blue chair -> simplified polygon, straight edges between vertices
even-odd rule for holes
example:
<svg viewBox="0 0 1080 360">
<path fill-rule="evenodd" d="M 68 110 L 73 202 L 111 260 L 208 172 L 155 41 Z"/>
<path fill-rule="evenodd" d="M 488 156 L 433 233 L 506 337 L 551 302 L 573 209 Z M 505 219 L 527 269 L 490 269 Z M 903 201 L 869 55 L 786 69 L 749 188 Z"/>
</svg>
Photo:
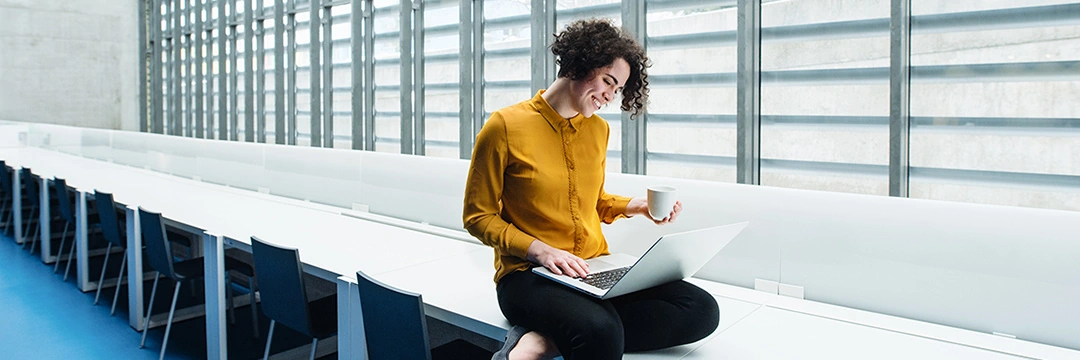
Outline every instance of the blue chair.
<svg viewBox="0 0 1080 360">
<path fill-rule="evenodd" d="M 104 280 L 112 249 L 114 245 L 126 250 L 126 239 L 121 234 L 121 228 L 118 218 L 117 210 L 112 194 L 98 191 L 95 191 L 94 198 L 95 207 L 98 214 L 99 224 L 102 234 L 109 243 L 99 279 L 94 302 L 95 306 L 98 303 L 102 288 L 104 287 Z M 123 277 L 127 259 L 123 252 L 121 254 L 122 260 L 117 279 L 113 302 L 110 312 L 110 316 L 114 315 L 119 293 L 119 288 Z"/>
<path fill-rule="evenodd" d="M 382 283 L 361 272 L 357 272 L 358 291 L 363 315 L 363 322 L 369 360 L 405 359 L 410 360 L 467 359 L 490 359 L 494 353 L 461 339 L 458 339 L 430 350 L 426 317 L 421 295 L 397 289 Z"/>
<path fill-rule="evenodd" d="M 13 181 L 11 173 L 12 169 L 6 165 L 6 161 L 0 160 L 0 213 L 5 227 L 3 231 L 6 235 L 12 226 L 12 221 L 14 210 L 12 206 L 13 194 L 15 194 L 13 187 Z"/>
<path fill-rule="evenodd" d="M 77 224 L 74 209 L 74 197 L 64 179 L 56 178 L 53 182 L 54 189 L 58 202 L 58 206 L 61 217 L 65 224 L 63 233 L 57 255 L 57 260 L 54 265 L 54 274 L 57 270 L 60 262 L 59 259 L 63 253 L 64 248 L 63 246 L 67 238 L 68 229 L 73 225 Z M 86 216 L 88 225 L 87 232 L 87 241 L 96 248 L 98 248 L 102 239 L 101 232 L 94 231 L 93 225 L 99 223 L 100 220 L 97 211 L 89 212 Z M 67 281 L 75 253 L 76 242 L 74 232 L 68 249 L 64 275 L 63 280 Z M 112 242 L 110 241 L 107 251 L 111 251 Z M 106 252 L 106 263 L 109 254 Z M 99 282 L 99 291 L 101 282 Z"/>
<path fill-rule="evenodd" d="M 157 288 L 161 275 L 175 281 L 174 292 L 167 322 L 166 329 L 160 355 L 160 360 L 164 358 L 177 300 L 182 283 L 189 280 L 204 278 L 204 261 L 202 257 L 175 262 L 173 257 L 170 243 L 160 214 L 139 208 L 139 217 L 142 237 L 147 253 L 146 262 L 156 273 L 149 304 L 146 310 L 146 315 L 140 348 L 144 347 Z M 253 269 L 247 264 L 230 257 L 224 258 L 226 272 L 235 271 L 253 275 Z M 228 303 L 232 303 L 230 295 Z"/>
<path fill-rule="evenodd" d="M 41 241 L 39 238 L 42 232 L 42 226 L 48 226 L 55 231 L 53 220 L 56 218 L 51 212 L 47 214 L 47 221 L 43 224 L 40 218 L 42 214 L 43 206 L 41 203 L 41 196 L 43 191 L 48 192 L 51 188 L 41 188 L 42 178 L 35 174 L 28 168 L 23 168 L 22 180 L 25 184 L 27 201 L 30 205 L 27 217 L 23 219 L 27 222 L 23 234 L 26 241 L 31 243 L 30 253 L 33 253 L 36 249 L 37 244 Z M 55 196 L 49 196 L 51 209 L 55 209 L 59 207 L 59 202 Z M 53 249 L 43 249 L 40 251 L 52 251 Z M 33 232 L 31 233 L 30 227 L 33 227 Z"/>
<path fill-rule="evenodd" d="M 120 221 L 120 214 L 111 193 L 95 191 L 94 202 L 98 225 L 102 235 L 108 244 L 95 296 L 94 305 L 99 302 L 101 291 L 104 287 L 104 281 L 113 246 L 117 246 L 126 251 L 126 237 L 123 231 L 124 227 Z M 110 316 L 114 315 L 119 294 L 119 290 L 125 271 L 127 258 L 124 252 L 121 252 L 122 262 L 118 273 L 113 302 L 110 312 Z M 170 238 L 171 241 L 187 247 L 189 258 L 191 243 L 185 238 Z"/>
<path fill-rule="evenodd" d="M 251 243 L 263 312 L 271 321 L 263 358 L 268 359 L 275 326 L 278 322 L 313 339 L 309 358 L 314 360 L 318 340 L 337 333 L 336 296 L 328 296 L 309 302 L 304 280 L 304 274 L 297 249 L 287 248 L 271 244 L 253 236 Z"/>
<path fill-rule="evenodd" d="M 40 209 L 40 179 L 32 173 L 30 168 L 23 168 L 20 175 L 22 183 L 25 188 L 24 196 L 25 209 L 23 218 L 24 224 L 22 235 L 26 242 L 31 242 L 30 252 L 33 253 L 37 244 L 37 238 L 40 227 L 38 216 Z M 35 228 L 31 231 L 31 227 Z"/>
<path fill-rule="evenodd" d="M 61 218 L 64 222 L 64 226 L 59 247 L 57 251 L 57 259 L 54 264 L 54 273 L 57 272 L 63 252 L 69 229 L 76 221 L 73 209 L 73 200 L 71 197 L 65 180 L 60 178 L 55 178 L 52 183 L 58 199 L 58 208 Z M 73 238 L 70 246 L 69 246 L 67 263 L 65 270 L 64 281 L 68 279 L 72 257 L 75 251 L 74 233 Z"/>
</svg>

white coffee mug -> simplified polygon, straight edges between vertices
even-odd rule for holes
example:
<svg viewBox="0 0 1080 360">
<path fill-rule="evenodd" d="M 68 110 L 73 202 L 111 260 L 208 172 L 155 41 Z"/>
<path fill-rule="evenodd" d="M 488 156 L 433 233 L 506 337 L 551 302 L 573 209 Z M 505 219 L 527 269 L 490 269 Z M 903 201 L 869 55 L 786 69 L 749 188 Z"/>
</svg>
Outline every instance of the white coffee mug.
<svg viewBox="0 0 1080 360">
<path fill-rule="evenodd" d="M 674 207 L 677 200 L 676 188 L 669 186 L 650 186 L 648 190 L 647 200 L 648 204 L 648 209 L 650 217 L 657 221 L 662 220 L 670 215 Z"/>
</svg>

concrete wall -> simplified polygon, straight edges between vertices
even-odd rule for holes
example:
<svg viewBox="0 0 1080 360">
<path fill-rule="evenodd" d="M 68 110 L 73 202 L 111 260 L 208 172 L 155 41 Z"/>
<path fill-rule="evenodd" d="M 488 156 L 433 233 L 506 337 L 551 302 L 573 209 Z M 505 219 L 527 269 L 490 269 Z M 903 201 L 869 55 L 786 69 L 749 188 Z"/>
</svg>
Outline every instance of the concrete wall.
<svg viewBox="0 0 1080 360">
<path fill-rule="evenodd" d="M 138 3 L 134 1 L 89 0 L 75 1 L 50 0 L 0 0 L 0 119 L 138 131 Z"/>
</svg>

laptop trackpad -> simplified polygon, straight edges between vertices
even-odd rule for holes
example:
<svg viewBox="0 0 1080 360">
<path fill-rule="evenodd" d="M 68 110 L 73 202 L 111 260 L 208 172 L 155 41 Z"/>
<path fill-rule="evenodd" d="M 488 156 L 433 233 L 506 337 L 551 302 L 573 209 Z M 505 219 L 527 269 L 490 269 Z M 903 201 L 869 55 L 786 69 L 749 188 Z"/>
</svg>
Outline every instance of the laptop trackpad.
<svg viewBox="0 0 1080 360">
<path fill-rule="evenodd" d="M 618 253 L 611 254 L 588 260 L 589 268 L 589 273 L 603 271 L 630 266 L 636 262 L 636 258 L 629 255 Z"/>
</svg>

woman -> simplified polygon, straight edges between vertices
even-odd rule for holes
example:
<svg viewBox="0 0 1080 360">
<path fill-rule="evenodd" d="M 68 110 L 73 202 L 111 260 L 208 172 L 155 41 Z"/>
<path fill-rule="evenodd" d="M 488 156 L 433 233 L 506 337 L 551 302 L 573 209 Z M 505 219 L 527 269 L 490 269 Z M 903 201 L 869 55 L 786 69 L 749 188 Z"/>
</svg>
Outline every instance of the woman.
<svg viewBox="0 0 1080 360">
<path fill-rule="evenodd" d="M 493 113 L 478 135 L 467 180 L 463 218 L 467 231 L 494 249 L 498 300 L 503 314 L 514 325 L 496 358 L 525 359 L 550 358 L 561 354 L 566 359 L 618 359 L 626 352 L 656 349 L 698 341 L 714 331 L 718 323 L 718 309 L 712 295 L 682 280 L 608 300 L 599 300 L 535 275 L 529 268 L 543 265 L 554 273 L 583 278 L 590 272 L 585 260 L 609 253 L 600 225 L 625 217 L 648 214 L 646 198 L 618 196 L 604 192 L 605 163 L 609 128 L 606 121 L 593 113 L 622 93 L 621 109 L 636 115 L 643 113 L 648 91 L 646 69 L 650 63 L 640 45 L 628 34 L 604 19 L 573 22 L 556 37 L 551 47 L 559 67 L 558 79 L 531 99 Z M 682 209 L 678 202 L 671 213 L 656 224 L 674 221 Z"/>
</svg>

